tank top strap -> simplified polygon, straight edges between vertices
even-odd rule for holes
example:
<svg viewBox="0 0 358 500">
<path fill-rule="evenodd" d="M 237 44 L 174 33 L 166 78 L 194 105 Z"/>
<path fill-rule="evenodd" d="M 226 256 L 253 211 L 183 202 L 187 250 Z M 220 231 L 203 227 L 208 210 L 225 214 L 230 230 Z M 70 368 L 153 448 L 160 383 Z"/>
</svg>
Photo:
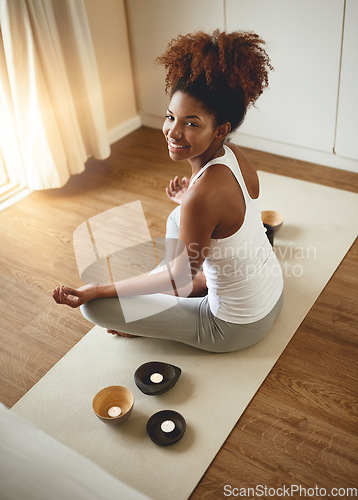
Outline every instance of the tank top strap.
<svg viewBox="0 0 358 500">
<path fill-rule="evenodd" d="M 245 200 L 246 206 L 253 200 L 250 195 L 246 186 L 246 184 L 241 171 L 240 166 L 235 154 L 229 147 L 224 145 L 225 150 L 226 149 L 230 159 L 227 163 L 227 165 L 233 173 L 241 189 Z"/>
<path fill-rule="evenodd" d="M 237 181 L 242 190 L 246 205 L 253 200 L 252 199 L 249 194 L 243 177 L 236 157 L 233 151 L 228 146 L 224 145 L 225 154 L 221 156 L 214 159 L 208 162 L 190 181 L 188 189 L 190 189 L 197 179 L 203 174 L 206 169 L 215 164 L 223 164 L 227 166 L 231 170 Z"/>
<path fill-rule="evenodd" d="M 198 178 L 202 175 L 207 168 L 211 166 L 211 164 L 213 163 L 209 162 L 207 164 L 203 166 L 199 172 L 191 179 L 189 184 L 188 189 L 190 189 L 197 179 Z"/>
</svg>

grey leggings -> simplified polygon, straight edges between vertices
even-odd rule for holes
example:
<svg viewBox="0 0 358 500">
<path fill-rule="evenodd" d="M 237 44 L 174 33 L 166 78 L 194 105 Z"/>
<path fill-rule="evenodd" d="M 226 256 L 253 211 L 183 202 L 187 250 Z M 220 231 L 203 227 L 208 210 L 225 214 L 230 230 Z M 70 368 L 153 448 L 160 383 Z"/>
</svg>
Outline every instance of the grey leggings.
<svg viewBox="0 0 358 500">
<path fill-rule="evenodd" d="M 154 294 L 121 298 L 115 297 L 94 299 L 81 307 L 81 312 L 86 319 L 105 328 L 139 336 L 170 340 L 176 341 L 208 351 L 219 353 L 241 350 L 257 343 L 267 334 L 281 310 L 283 301 L 283 294 L 269 314 L 261 320 L 248 324 L 234 324 L 219 319 L 212 314 L 209 306 L 207 297 L 187 298 L 179 298 L 163 294 Z M 178 206 L 168 218 L 166 237 L 175 237 L 178 233 L 180 211 Z M 134 321 L 126 321 L 120 301 L 125 304 L 126 311 L 130 307 L 134 313 Z M 152 313 L 159 304 L 161 311 L 156 313 Z M 137 316 L 144 316 L 136 320 L 136 310 L 141 312 Z"/>
</svg>

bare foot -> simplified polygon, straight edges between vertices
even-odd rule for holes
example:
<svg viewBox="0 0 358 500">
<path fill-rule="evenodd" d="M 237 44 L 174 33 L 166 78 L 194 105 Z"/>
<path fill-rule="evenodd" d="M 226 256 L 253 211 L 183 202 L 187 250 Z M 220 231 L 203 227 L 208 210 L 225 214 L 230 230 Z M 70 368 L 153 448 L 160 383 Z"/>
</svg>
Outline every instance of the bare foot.
<svg viewBox="0 0 358 500">
<path fill-rule="evenodd" d="M 114 330 L 108 329 L 107 332 L 113 335 L 116 335 L 122 337 L 130 338 L 134 338 L 138 337 L 137 335 L 133 335 L 122 332 L 121 332 Z"/>
<path fill-rule="evenodd" d="M 182 199 L 188 188 L 189 184 L 189 179 L 186 177 L 184 177 L 180 180 L 178 176 L 177 176 L 169 182 L 169 186 L 166 189 L 167 196 L 173 201 L 179 204 L 183 203 L 182 202 Z"/>
</svg>

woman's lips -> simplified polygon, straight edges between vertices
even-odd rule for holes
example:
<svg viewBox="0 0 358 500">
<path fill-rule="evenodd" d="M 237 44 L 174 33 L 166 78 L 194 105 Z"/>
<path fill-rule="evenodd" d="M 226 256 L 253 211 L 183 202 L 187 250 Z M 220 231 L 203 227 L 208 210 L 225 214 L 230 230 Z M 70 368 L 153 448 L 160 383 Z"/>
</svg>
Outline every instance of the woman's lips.
<svg viewBox="0 0 358 500">
<path fill-rule="evenodd" d="M 186 145 L 181 145 L 175 144 L 171 142 L 168 142 L 168 147 L 170 151 L 177 151 L 185 149 L 189 146 Z"/>
</svg>

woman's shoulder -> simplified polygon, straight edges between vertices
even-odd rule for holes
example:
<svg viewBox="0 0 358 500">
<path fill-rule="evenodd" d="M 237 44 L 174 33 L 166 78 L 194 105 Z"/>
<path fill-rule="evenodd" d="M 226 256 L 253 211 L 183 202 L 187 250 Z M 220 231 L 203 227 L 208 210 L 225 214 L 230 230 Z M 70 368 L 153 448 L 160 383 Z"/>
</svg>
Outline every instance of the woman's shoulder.
<svg viewBox="0 0 358 500">
<path fill-rule="evenodd" d="M 230 188 L 235 190 L 237 183 L 232 183 L 233 175 L 232 170 L 227 165 L 224 157 L 222 157 L 223 161 L 220 162 L 221 157 L 218 157 L 213 165 L 206 169 L 202 176 L 191 186 L 196 188 L 193 192 L 193 197 L 196 194 L 200 196 L 204 191 L 212 191 L 217 194 L 219 194 L 221 190 L 224 197 L 231 195 L 228 191 Z M 254 199 L 258 198 L 259 194 L 259 179 L 256 170 L 250 161 L 241 149 L 236 145 L 230 142 L 226 142 L 225 145 L 234 153 L 247 190 L 251 198 Z"/>
<path fill-rule="evenodd" d="M 232 170 L 228 166 L 223 158 L 223 163 L 218 161 L 206 168 L 202 175 L 198 177 L 189 190 L 185 194 L 182 205 L 183 210 L 189 209 L 208 216 L 212 216 L 213 219 L 218 218 L 223 210 L 227 210 L 227 206 L 233 204 L 237 203 L 237 196 L 241 197 L 242 193 L 240 185 L 236 182 L 233 182 L 234 178 Z M 235 205 L 234 209 L 237 211 L 238 207 Z"/>
<path fill-rule="evenodd" d="M 244 153 L 237 145 L 230 142 L 226 142 L 225 145 L 231 149 L 234 154 L 236 158 L 247 189 L 251 198 L 256 199 L 259 195 L 259 179 L 255 168 L 251 162 Z"/>
<path fill-rule="evenodd" d="M 188 199 L 194 200 L 199 198 L 203 203 L 204 200 L 210 201 L 213 197 L 216 198 L 220 193 L 224 193 L 232 184 L 232 173 L 230 168 L 226 165 L 225 161 L 221 162 L 217 161 L 204 171 L 196 180 L 186 194 Z"/>
</svg>

